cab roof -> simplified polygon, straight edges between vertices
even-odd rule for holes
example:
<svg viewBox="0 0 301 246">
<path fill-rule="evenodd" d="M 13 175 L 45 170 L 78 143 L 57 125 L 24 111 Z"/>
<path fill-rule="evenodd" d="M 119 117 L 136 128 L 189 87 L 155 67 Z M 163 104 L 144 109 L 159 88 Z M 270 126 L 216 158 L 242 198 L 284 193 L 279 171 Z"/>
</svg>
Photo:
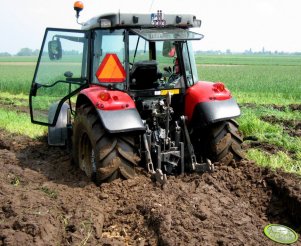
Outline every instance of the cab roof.
<svg viewBox="0 0 301 246">
<path fill-rule="evenodd" d="M 127 27 L 138 28 L 161 27 L 179 27 L 184 28 L 197 27 L 201 27 L 201 21 L 196 19 L 195 15 L 187 14 L 163 14 L 161 10 L 156 13 L 148 14 L 140 14 L 118 13 L 113 13 L 103 14 L 95 17 L 86 22 L 82 24 L 82 29 L 87 30 L 98 28 L 123 28 Z"/>
</svg>

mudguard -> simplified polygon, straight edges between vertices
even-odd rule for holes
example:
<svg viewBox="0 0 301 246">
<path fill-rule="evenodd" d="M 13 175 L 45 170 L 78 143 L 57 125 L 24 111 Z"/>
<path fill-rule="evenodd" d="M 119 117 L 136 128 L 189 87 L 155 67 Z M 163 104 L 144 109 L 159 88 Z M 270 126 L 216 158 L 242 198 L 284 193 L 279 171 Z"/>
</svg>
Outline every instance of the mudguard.
<svg viewBox="0 0 301 246">
<path fill-rule="evenodd" d="M 188 118 L 189 126 L 205 126 L 216 122 L 225 120 L 233 118 L 240 116 L 240 109 L 238 105 L 234 99 L 233 99 L 229 90 L 225 88 L 222 91 L 216 90 L 215 83 L 202 81 L 189 88 L 186 93 L 185 98 L 185 114 Z"/>
<path fill-rule="evenodd" d="M 56 125 L 53 127 L 48 127 L 48 144 L 52 146 L 65 146 L 68 136 L 68 131 L 67 126 L 70 112 L 69 111 L 69 105 L 66 103 L 64 103 L 61 108 L 60 111 L 57 121 Z M 53 122 L 53 119 L 55 115 L 59 102 L 52 104 L 49 110 L 48 115 L 48 122 Z"/>
<path fill-rule="evenodd" d="M 133 109 L 121 110 L 99 110 L 98 108 L 97 112 L 101 120 L 104 127 L 108 132 L 113 133 L 125 132 L 134 131 L 144 131 L 145 129 L 144 125 L 138 112 L 135 108 L 131 108 Z"/>
<path fill-rule="evenodd" d="M 104 127 L 108 132 L 113 133 L 125 132 L 136 131 L 144 131 L 145 127 L 139 114 L 136 108 L 135 104 L 133 100 L 128 94 L 121 91 L 109 90 L 103 87 L 95 86 L 82 90 L 78 98 L 77 107 L 79 106 L 82 100 L 87 100 L 91 102 L 95 107 L 98 115 Z"/>
</svg>

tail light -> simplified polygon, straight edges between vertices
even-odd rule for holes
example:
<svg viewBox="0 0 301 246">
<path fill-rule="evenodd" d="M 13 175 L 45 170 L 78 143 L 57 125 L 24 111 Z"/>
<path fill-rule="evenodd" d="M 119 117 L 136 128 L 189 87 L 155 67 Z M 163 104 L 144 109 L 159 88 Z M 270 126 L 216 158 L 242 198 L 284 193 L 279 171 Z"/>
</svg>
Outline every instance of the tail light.
<svg viewBox="0 0 301 246">
<path fill-rule="evenodd" d="M 102 92 L 99 94 L 99 98 L 103 101 L 107 101 L 111 98 L 109 93 L 107 92 Z"/>
<path fill-rule="evenodd" d="M 213 91 L 217 92 L 221 92 L 225 91 L 225 87 L 224 83 L 220 82 L 216 82 L 218 83 L 214 83 L 213 86 Z"/>
</svg>

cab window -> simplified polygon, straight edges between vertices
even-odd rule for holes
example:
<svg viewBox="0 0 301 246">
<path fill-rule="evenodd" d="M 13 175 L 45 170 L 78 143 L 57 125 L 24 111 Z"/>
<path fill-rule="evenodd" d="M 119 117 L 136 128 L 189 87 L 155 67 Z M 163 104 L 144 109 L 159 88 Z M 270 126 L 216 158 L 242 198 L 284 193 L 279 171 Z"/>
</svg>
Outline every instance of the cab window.
<svg viewBox="0 0 301 246">
<path fill-rule="evenodd" d="M 124 34 L 124 30 L 116 30 L 112 31 L 108 30 L 95 30 L 94 41 L 93 64 L 93 72 L 92 83 L 100 83 L 96 75 L 97 71 L 98 70 L 107 54 L 117 54 L 118 59 L 125 70 L 125 51 Z M 118 89 L 122 89 L 124 87 L 124 83 L 114 83 L 114 86 L 121 87 Z M 103 83 L 108 85 L 111 83 Z"/>
<path fill-rule="evenodd" d="M 191 86 L 195 83 L 198 82 L 198 76 L 197 69 L 195 61 L 194 53 L 193 51 L 191 42 L 185 42 L 183 46 L 183 59 L 184 63 L 185 71 L 186 76 L 188 85 Z"/>
<path fill-rule="evenodd" d="M 172 51 L 168 53 L 171 55 L 165 55 L 164 47 L 165 49 L 164 41 L 148 41 L 140 36 L 132 33 L 129 37 L 129 60 L 131 65 L 130 70 L 130 77 L 129 81 L 131 89 L 135 89 L 139 90 L 144 89 L 155 89 L 178 88 L 184 87 L 184 81 L 179 69 L 176 51 L 175 52 L 175 47 L 172 47 Z"/>
</svg>

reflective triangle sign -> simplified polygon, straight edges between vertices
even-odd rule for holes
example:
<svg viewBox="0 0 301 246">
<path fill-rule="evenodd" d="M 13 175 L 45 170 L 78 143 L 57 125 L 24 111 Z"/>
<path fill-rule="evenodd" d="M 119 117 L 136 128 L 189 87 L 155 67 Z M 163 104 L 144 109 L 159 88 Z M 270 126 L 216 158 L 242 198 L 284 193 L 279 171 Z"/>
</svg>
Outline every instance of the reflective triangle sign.
<svg viewBox="0 0 301 246">
<path fill-rule="evenodd" d="M 96 77 L 97 77 L 99 82 L 124 82 L 126 78 L 126 73 L 119 59 L 116 54 L 106 54 L 96 73 Z"/>
</svg>

